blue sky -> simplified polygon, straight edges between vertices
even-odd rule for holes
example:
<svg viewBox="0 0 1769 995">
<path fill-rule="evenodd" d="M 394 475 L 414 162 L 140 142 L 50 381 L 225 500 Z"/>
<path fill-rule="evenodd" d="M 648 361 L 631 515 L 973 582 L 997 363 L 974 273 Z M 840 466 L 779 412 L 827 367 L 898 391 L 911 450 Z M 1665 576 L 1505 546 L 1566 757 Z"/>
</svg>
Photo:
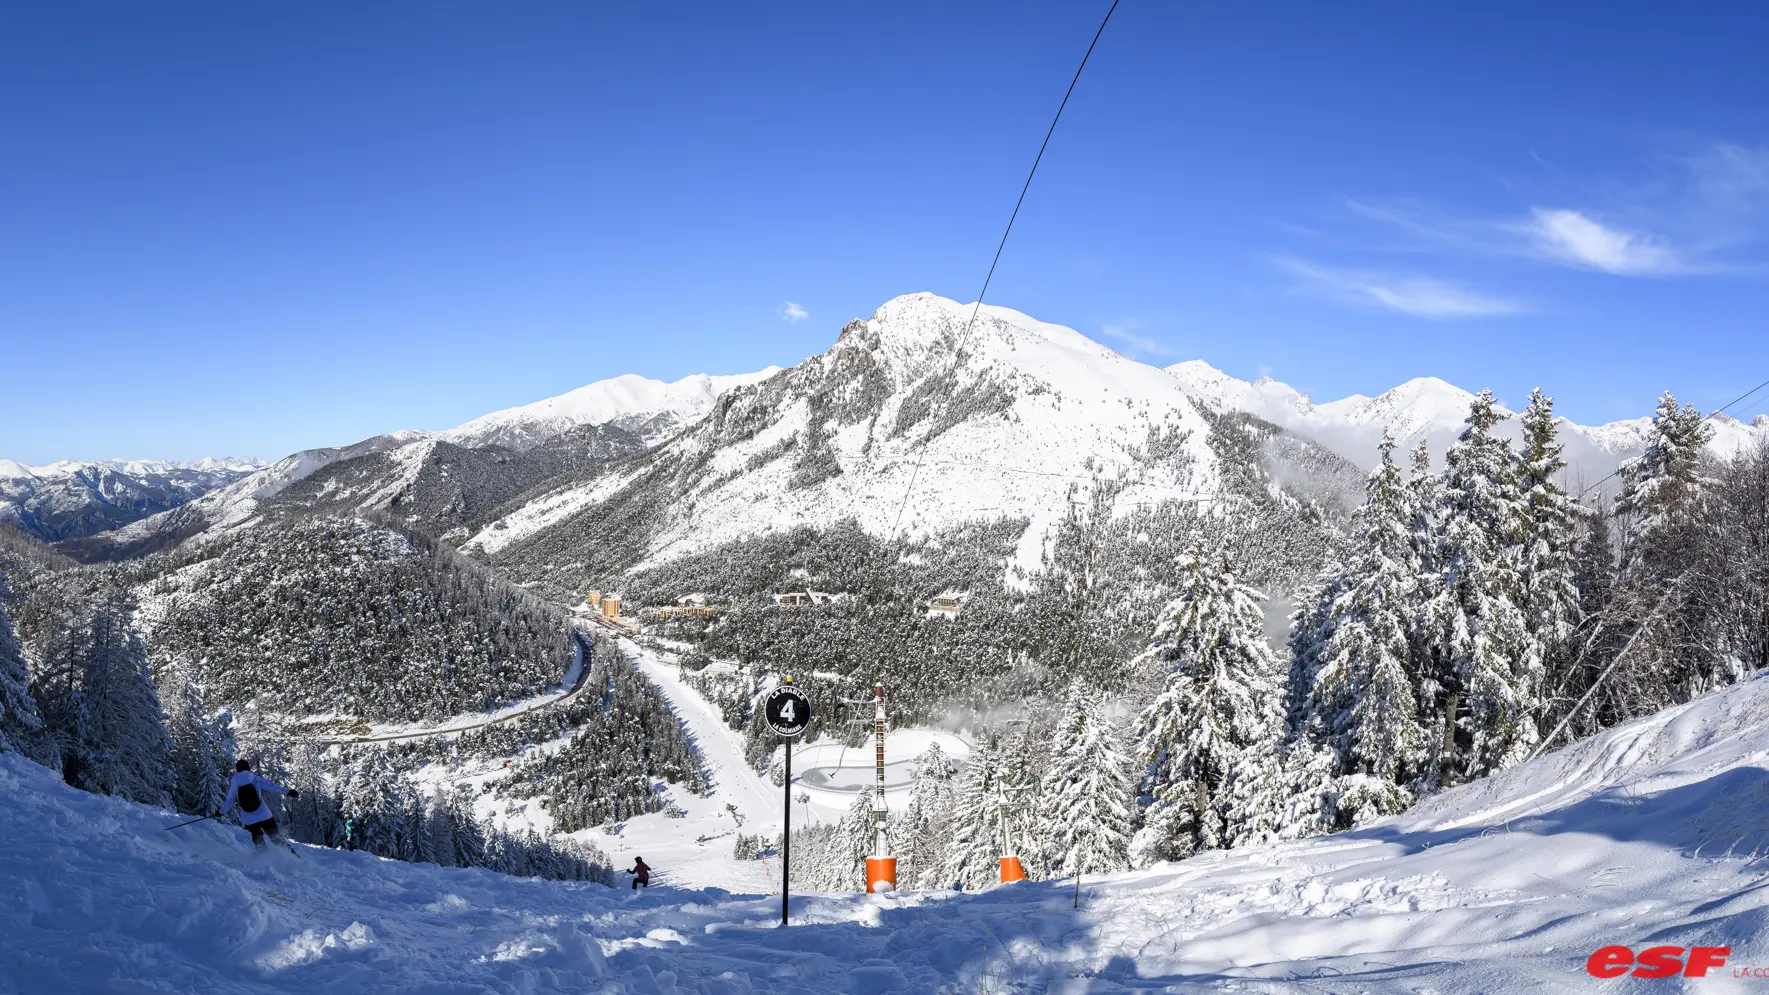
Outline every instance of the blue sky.
<svg viewBox="0 0 1769 995">
<path fill-rule="evenodd" d="M 17 4 L 0 7 L 0 455 L 17 459 L 279 455 L 404 427 L 438 428 L 627 371 L 666 379 L 792 363 L 828 347 L 843 322 L 914 290 L 973 300 L 1020 181 L 1105 4 Z M 1515 400 L 1540 383 L 1580 422 L 1645 414 L 1666 387 L 1707 409 L 1769 377 L 1769 59 L 1769 6 L 1743 4 L 1190 4 L 1124 0 L 1070 105 L 1003 258 L 989 297 L 1158 364 L 1199 357 L 1244 378 L 1267 373 L 1327 399 L 1428 374 Z"/>
</svg>

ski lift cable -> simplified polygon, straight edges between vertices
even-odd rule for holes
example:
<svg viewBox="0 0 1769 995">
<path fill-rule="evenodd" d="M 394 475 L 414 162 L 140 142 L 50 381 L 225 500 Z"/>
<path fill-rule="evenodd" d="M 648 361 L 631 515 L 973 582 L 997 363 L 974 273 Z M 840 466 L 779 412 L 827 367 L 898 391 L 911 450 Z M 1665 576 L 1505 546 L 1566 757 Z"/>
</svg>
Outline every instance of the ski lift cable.
<svg viewBox="0 0 1769 995">
<path fill-rule="evenodd" d="M 963 349 L 971 334 L 1008 238 L 1057 125 L 1095 48 L 1120 0 L 1113 0 L 1078 66 L 1043 140 L 1005 228 L 966 326 L 954 347 L 952 365 L 947 374 L 954 374 L 962 361 Z M 899 533 L 904 513 L 916 487 L 925 451 L 925 443 L 916 447 L 918 455 L 893 524 L 891 537 L 894 542 Z M 952 391 L 942 393 L 940 415 L 951 401 Z"/>
<path fill-rule="evenodd" d="M 1757 385 L 1757 386 L 1733 399 L 1725 405 L 1704 416 L 1700 421 L 1704 423 L 1724 413 L 1769 386 L 1769 379 Z M 1582 501 L 1585 497 L 1604 483 L 1620 474 L 1624 470 L 1622 465 L 1617 468 L 1582 491 L 1575 500 Z"/>
</svg>

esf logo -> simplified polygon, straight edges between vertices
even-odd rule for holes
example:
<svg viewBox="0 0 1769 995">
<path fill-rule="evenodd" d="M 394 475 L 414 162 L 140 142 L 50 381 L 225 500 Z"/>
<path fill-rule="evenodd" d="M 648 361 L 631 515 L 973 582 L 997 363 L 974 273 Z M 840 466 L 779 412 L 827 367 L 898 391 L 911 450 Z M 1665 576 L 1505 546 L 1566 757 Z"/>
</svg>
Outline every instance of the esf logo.
<svg viewBox="0 0 1769 995">
<path fill-rule="evenodd" d="M 1630 973 L 1636 978 L 1666 978 L 1680 975 L 1695 978 L 1705 977 L 1710 968 L 1723 966 L 1731 952 L 1731 947 L 1699 947 L 1687 948 L 1676 946 L 1657 946 L 1644 949 L 1637 954 L 1627 946 L 1613 945 L 1598 949 L 1587 959 L 1586 970 L 1592 976 L 1605 979 L 1617 978 Z"/>
</svg>

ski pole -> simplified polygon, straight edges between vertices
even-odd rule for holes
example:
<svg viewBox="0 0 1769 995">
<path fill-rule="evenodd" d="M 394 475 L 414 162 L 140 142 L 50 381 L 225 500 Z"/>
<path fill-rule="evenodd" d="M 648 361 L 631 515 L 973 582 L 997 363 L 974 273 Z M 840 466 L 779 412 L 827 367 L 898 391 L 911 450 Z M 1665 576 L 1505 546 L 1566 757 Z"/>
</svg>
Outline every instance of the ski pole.
<svg viewBox="0 0 1769 995">
<path fill-rule="evenodd" d="M 211 819 L 218 819 L 219 816 L 210 815 L 201 817 L 181 823 L 171 827 L 166 827 L 167 832 L 168 831 Z"/>
</svg>

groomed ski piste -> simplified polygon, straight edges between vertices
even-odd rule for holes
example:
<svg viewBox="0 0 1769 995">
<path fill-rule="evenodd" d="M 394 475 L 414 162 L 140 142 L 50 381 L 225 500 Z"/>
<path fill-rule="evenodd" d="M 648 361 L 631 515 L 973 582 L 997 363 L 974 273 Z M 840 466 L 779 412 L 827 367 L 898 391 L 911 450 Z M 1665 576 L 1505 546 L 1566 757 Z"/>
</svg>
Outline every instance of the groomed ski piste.
<svg viewBox="0 0 1769 995">
<path fill-rule="evenodd" d="M 632 857 L 643 857 L 654 870 L 654 878 L 676 886 L 712 887 L 774 895 L 779 889 L 780 860 L 736 861 L 731 857 L 737 833 L 778 838 L 782 828 L 784 803 L 782 788 L 767 781 L 744 761 L 742 734 L 724 725 L 718 709 L 682 680 L 675 664 L 627 638 L 619 643 L 668 702 L 697 747 L 711 786 L 704 797 L 673 789 L 669 796 L 680 814 L 650 813 L 611 827 L 583 831 L 576 835 L 604 849 L 619 867 L 632 867 Z M 828 741 L 794 748 L 793 825 L 837 821 L 862 787 L 869 789 L 874 777 L 875 756 L 871 747 L 848 748 Z M 906 802 L 913 761 L 936 742 L 953 759 L 964 760 L 970 749 L 963 739 L 949 733 L 907 728 L 887 734 L 887 781 L 887 805 Z"/>
<path fill-rule="evenodd" d="M 1490 779 L 1430 798 L 1409 813 L 1332 837 L 1226 852 L 1082 883 L 1077 910 L 1073 880 L 1007 886 L 972 894 L 795 895 L 792 926 L 781 928 L 777 897 L 670 883 L 667 858 L 644 853 L 665 875 L 646 892 L 387 861 L 364 853 L 301 847 L 302 856 L 253 852 L 243 831 L 209 822 L 169 833 L 175 813 L 81 792 L 12 753 L 0 758 L 0 992 L 803 993 L 850 992 L 1360 992 L 1761 991 L 1769 976 L 1769 682 L 1759 678 L 1613 730 Z M 1701 978 L 1595 980 L 1585 970 L 1592 951 L 1608 946 L 1730 946 L 1727 962 Z"/>
</svg>

